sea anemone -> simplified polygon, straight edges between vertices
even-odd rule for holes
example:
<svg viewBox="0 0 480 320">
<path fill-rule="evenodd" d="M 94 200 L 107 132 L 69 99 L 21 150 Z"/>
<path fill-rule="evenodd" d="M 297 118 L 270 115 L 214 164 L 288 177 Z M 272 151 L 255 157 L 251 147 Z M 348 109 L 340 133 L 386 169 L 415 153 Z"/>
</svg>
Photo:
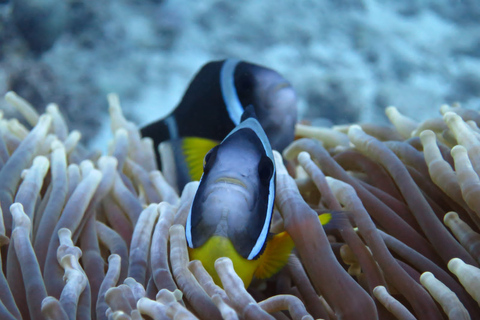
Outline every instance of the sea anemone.
<svg viewBox="0 0 480 320">
<path fill-rule="evenodd" d="M 400 114 L 397 109 L 390 107 L 385 112 L 394 126 L 354 125 L 326 129 L 297 124 L 296 133 L 299 138 L 286 149 L 283 156 L 276 152 L 277 189 L 275 216 L 271 232 L 288 231 L 296 246 L 287 265 L 274 277 L 265 281 L 257 280 L 246 290 L 228 258 L 218 259 L 214 265 L 224 288 L 217 286 L 199 261 L 189 261 L 184 225 L 199 182 L 190 182 L 179 195 L 169 183 L 168 173 L 157 170 L 152 140 L 141 137 L 136 126 L 124 118 L 117 96 L 109 95 L 112 136 L 107 155 L 88 150 L 80 144 L 80 132 L 69 131 L 57 105 L 51 104 L 41 116 L 23 99 L 9 91 L 5 99 L 18 110 L 32 128 L 28 129 L 16 119 L 0 119 L 0 244 L 2 248 L 2 271 L 0 275 L 0 319 L 7 319 L 288 319 L 443 319 L 480 319 L 480 178 L 480 113 L 458 107 L 441 106 L 442 116 L 419 123 Z M 334 222 L 322 228 L 317 215 L 326 211 L 332 212 Z M 175 163 L 165 163 L 165 168 L 173 167 Z"/>
</svg>

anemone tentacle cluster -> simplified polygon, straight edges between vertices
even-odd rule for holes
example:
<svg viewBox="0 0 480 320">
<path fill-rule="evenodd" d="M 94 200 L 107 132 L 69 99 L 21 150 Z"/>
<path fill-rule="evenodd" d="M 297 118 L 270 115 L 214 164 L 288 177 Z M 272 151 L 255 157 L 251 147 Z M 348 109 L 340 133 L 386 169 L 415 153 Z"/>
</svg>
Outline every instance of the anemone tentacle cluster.
<svg viewBox="0 0 480 320">
<path fill-rule="evenodd" d="M 23 99 L 9 91 L 5 99 L 19 110 L 31 128 L 27 128 L 16 119 L 0 119 L 0 244 L 2 248 L 0 280 L 0 319 L 319 319 L 480 319 L 480 113 L 459 107 L 441 106 L 441 116 L 419 123 L 400 114 L 395 107 L 385 110 L 393 126 L 355 125 L 326 129 L 297 124 L 296 133 L 300 137 L 285 150 L 283 156 L 276 152 L 277 186 L 276 206 L 272 232 L 288 231 L 296 246 L 286 267 L 270 280 L 254 282 L 247 291 L 228 257 L 217 260 L 214 266 L 224 288 L 217 286 L 199 261 L 189 261 L 184 225 L 199 182 L 189 182 L 180 195 L 169 183 L 168 173 L 157 170 L 152 140 L 141 137 L 136 126 L 124 118 L 117 96 L 109 95 L 112 135 L 108 155 L 89 151 L 80 144 L 81 134 L 68 128 L 57 106 L 52 103 L 41 116 Z M 335 222 L 324 230 L 318 219 L 318 212 L 331 211 Z M 165 171 L 176 164 L 165 163 Z M 296 169 L 287 171 L 284 162 Z"/>
</svg>

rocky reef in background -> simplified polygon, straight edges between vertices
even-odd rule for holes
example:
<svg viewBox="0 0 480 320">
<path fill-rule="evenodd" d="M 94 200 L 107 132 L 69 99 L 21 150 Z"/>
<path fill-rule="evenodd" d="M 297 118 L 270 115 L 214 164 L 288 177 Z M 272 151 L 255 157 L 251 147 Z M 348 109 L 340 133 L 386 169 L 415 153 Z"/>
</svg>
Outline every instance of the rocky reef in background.
<svg viewBox="0 0 480 320">
<path fill-rule="evenodd" d="M 97 146 L 103 146 L 108 130 L 106 93 L 117 92 L 122 99 L 126 114 L 138 124 L 144 124 L 167 113 L 179 100 L 193 74 L 207 61 L 233 57 L 265 65 L 278 71 L 291 81 L 298 91 L 301 118 L 319 119 L 317 123 L 384 122 L 383 108 L 394 102 L 402 112 L 420 121 L 436 111 L 441 103 L 460 101 L 467 107 L 478 109 L 480 86 L 480 26 L 476 23 L 480 14 L 480 4 L 475 1 L 424 0 L 398 1 L 257 1 L 251 0 L 238 2 L 220 1 L 148 1 L 108 0 L 103 2 L 68 0 L 65 7 L 48 0 L 1 0 L 0 8 L 0 92 L 14 90 L 40 108 L 53 101 L 59 104 L 72 128 L 80 129 L 87 141 L 98 141 Z M 55 19 L 34 19 L 35 13 L 30 11 L 33 4 Z M 8 108 L 2 100 L 1 107 Z"/>
</svg>

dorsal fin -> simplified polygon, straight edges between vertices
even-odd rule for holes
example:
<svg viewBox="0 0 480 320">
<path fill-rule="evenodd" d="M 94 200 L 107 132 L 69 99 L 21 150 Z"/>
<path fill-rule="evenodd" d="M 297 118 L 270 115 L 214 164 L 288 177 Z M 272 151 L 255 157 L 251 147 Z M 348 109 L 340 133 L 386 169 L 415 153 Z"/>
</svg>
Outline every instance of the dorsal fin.
<svg viewBox="0 0 480 320">
<path fill-rule="evenodd" d="M 250 104 L 245 108 L 241 118 L 241 122 L 249 118 L 252 118 L 257 119 L 257 118 L 254 107 Z"/>
</svg>

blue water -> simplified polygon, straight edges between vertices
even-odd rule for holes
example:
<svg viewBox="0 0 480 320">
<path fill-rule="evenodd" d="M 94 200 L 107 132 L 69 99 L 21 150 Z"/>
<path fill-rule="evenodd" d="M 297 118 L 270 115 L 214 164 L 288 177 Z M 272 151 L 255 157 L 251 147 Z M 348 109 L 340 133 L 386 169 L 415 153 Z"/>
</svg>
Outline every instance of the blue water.
<svg viewBox="0 0 480 320">
<path fill-rule="evenodd" d="M 84 131 L 84 138 L 99 147 L 110 136 L 106 97 L 109 92 L 118 92 L 127 117 L 139 125 L 144 124 L 166 114 L 176 105 L 193 75 L 206 61 L 233 57 L 265 65 L 278 71 L 291 81 L 298 93 L 300 118 L 312 119 L 318 123 L 385 122 L 384 107 L 394 104 L 402 112 L 418 120 L 437 115 L 440 104 L 458 102 L 469 108 L 479 108 L 480 76 L 480 34 L 478 24 L 480 1 L 357 1 L 351 0 L 333 1 L 185 1 L 129 1 L 125 0 L 73 1 L 61 8 L 54 0 L 40 1 L 48 17 L 39 20 L 29 1 L 1 0 L 0 5 L 0 93 L 13 89 L 29 100 L 42 111 L 48 102 L 57 102 L 73 127 Z"/>
</svg>

